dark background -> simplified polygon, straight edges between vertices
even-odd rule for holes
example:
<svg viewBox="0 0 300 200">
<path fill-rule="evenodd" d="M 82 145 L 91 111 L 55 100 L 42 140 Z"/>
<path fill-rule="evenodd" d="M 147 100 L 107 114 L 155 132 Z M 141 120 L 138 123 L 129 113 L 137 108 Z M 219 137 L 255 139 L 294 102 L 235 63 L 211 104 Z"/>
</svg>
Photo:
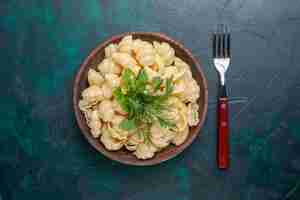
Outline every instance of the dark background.
<svg viewBox="0 0 300 200">
<path fill-rule="evenodd" d="M 0 0 L 0 7 L 0 98 L 0 200 L 25 199 L 47 199 L 156 200 L 267 200 L 300 199 L 300 80 L 300 68 L 298 60 L 300 55 L 300 1 L 294 0 L 124 0 Z M 126 166 L 109 160 L 92 149 L 81 134 L 76 124 L 71 101 L 73 79 L 76 71 L 90 51 L 99 43 L 111 35 L 129 31 L 150 31 L 163 32 L 185 44 L 201 62 L 208 82 L 209 104 L 207 119 L 199 136 L 187 150 L 176 158 L 157 166 L 149 167 L 136 167 Z M 230 99 L 231 153 L 231 169 L 225 172 L 219 171 L 215 162 L 216 136 L 215 113 L 218 76 L 214 68 L 211 64 L 209 36 L 219 22 L 229 24 L 232 34 L 232 62 L 227 75 Z"/>
</svg>

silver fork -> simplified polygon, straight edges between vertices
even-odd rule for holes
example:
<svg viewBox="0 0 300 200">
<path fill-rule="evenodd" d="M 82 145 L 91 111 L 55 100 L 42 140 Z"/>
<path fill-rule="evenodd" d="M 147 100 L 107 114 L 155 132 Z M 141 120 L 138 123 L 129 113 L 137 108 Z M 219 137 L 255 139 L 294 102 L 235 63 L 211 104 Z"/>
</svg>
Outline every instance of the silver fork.
<svg viewBox="0 0 300 200">
<path fill-rule="evenodd" d="M 231 37 L 227 27 L 224 25 L 222 25 L 222 31 L 217 31 L 219 32 L 213 34 L 213 60 L 215 67 L 219 74 L 220 80 L 220 90 L 218 100 L 218 142 L 217 157 L 218 167 L 221 169 L 227 169 L 229 166 L 229 138 L 228 115 L 228 101 L 225 82 L 226 83 L 225 75 L 230 63 L 231 53 L 230 49 Z"/>
</svg>

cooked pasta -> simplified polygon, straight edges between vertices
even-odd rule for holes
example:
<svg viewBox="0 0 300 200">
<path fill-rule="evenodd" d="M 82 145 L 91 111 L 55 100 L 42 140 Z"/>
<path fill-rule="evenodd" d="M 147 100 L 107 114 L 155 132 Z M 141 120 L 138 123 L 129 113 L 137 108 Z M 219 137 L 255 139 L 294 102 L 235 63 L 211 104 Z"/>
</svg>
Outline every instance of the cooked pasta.
<svg viewBox="0 0 300 200">
<path fill-rule="evenodd" d="M 150 80 L 151 80 L 155 77 L 159 76 L 159 73 L 156 71 L 147 66 L 144 67 L 144 68 L 147 73 Z"/>
<path fill-rule="evenodd" d="M 130 55 L 126 53 L 117 52 L 112 55 L 113 61 L 117 64 L 123 67 L 124 68 L 130 68 L 135 74 L 139 74 L 138 73 L 141 68 L 138 64 L 136 60 Z"/>
<path fill-rule="evenodd" d="M 142 143 L 138 145 L 134 153 L 138 159 L 148 159 L 153 157 L 155 152 L 158 150 L 153 144 L 149 143 Z"/>
<path fill-rule="evenodd" d="M 97 104 L 95 103 L 89 103 L 87 100 L 81 99 L 78 104 L 79 108 L 82 112 L 86 112 L 93 106 Z"/>
<path fill-rule="evenodd" d="M 104 126 L 102 129 L 102 134 L 100 140 L 104 145 L 106 149 L 110 150 L 111 151 L 115 151 L 121 149 L 123 147 L 124 143 L 121 141 L 113 138 L 110 133 L 107 127 L 108 126 Z"/>
<path fill-rule="evenodd" d="M 174 61 L 175 56 L 175 52 L 174 50 L 168 43 L 164 42 L 160 43 L 158 42 L 154 42 L 153 44 L 155 49 L 156 49 L 157 52 L 161 57 L 164 62 L 165 65 L 167 66 L 171 65 Z"/>
<path fill-rule="evenodd" d="M 144 142 L 144 138 L 137 134 L 131 134 L 133 135 L 129 135 L 127 142 L 125 144 L 125 148 L 130 151 L 134 151 L 136 150 L 138 145 L 141 144 L 145 143 Z"/>
<path fill-rule="evenodd" d="M 126 53 L 131 54 L 133 49 L 133 39 L 131 35 L 123 37 L 118 46 L 119 47 L 119 51 L 123 53 Z"/>
<path fill-rule="evenodd" d="M 90 129 L 91 135 L 102 143 L 107 150 L 114 151 L 125 148 L 139 159 L 150 159 L 158 152 L 171 145 L 180 145 L 184 143 L 189 135 L 190 126 L 196 126 L 199 122 L 198 106 L 197 101 L 199 99 L 200 89 L 197 83 L 193 78 L 190 66 L 181 59 L 175 56 L 175 51 L 168 43 L 153 41 L 153 43 L 139 39 L 135 39 L 130 35 L 125 37 L 117 44 L 109 44 L 105 49 L 105 58 L 98 64 L 97 69 L 89 69 L 87 79 L 89 86 L 82 91 L 81 98 L 78 105 L 85 117 L 87 125 Z"/>
<path fill-rule="evenodd" d="M 90 104 L 94 104 L 99 102 L 104 99 L 103 94 L 103 92 L 100 87 L 95 85 L 91 85 L 91 86 L 87 88 L 82 92 L 82 96 L 83 100 L 87 101 Z"/>
<path fill-rule="evenodd" d="M 110 74 L 112 73 L 108 74 L 105 74 L 105 79 L 110 87 L 113 88 L 115 88 L 119 86 L 121 81 L 120 77 L 118 75 L 114 74 Z"/>
<path fill-rule="evenodd" d="M 112 122 L 111 122 L 113 127 L 119 127 L 120 124 L 125 118 L 126 120 L 125 116 L 119 115 L 118 116 L 117 114 L 113 116 Z"/>
<path fill-rule="evenodd" d="M 101 119 L 105 122 L 111 122 L 113 120 L 114 114 L 113 106 L 111 101 L 107 100 L 103 100 L 98 106 L 98 111 Z"/>
<path fill-rule="evenodd" d="M 109 73 L 120 74 L 122 69 L 121 68 L 119 65 L 112 60 L 112 58 L 105 58 L 98 66 L 97 68 L 101 73 L 103 77 L 104 75 Z M 115 53 L 112 54 L 112 55 L 113 56 Z"/>
<path fill-rule="evenodd" d="M 189 128 L 187 125 L 184 130 L 181 131 L 176 133 L 175 137 L 172 139 L 172 143 L 178 146 L 178 145 L 182 145 L 180 144 L 184 143 L 188 136 L 189 132 Z"/>
<path fill-rule="evenodd" d="M 112 126 L 109 124 L 108 123 L 107 128 L 112 138 L 117 139 L 115 140 L 126 141 L 129 133 L 127 132 L 129 131 L 123 131 L 125 130 L 121 129 L 117 126 Z"/>
<path fill-rule="evenodd" d="M 125 112 L 119 103 L 114 99 L 112 103 L 113 103 L 113 108 L 115 112 L 119 114 L 125 116 L 123 115 L 127 115 L 127 112 Z"/>
<path fill-rule="evenodd" d="M 153 144 L 157 147 L 160 148 L 164 148 L 168 146 L 171 141 L 175 136 L 175 133 L 172 131 L 168 129 L 162 128 L 159 124 L 155 124 L 151 126 L 150 135 L 150 139 Z"/>
<path fill-rule="evenodd" d="M 112 54 L 116 52 L 117 52 L 117 48 L 118 48 L 116 44 L 109 44 L 105 49 L 105 57 L 108 58 L 112 57 Z"/>
<path fill-rule="evenodd" d="M 113 95 L 113 90 L 111 86 L 107 83 L 105 83 L 103 84 L 101 89 L 102 89 L 104 99 L 111 99 Z"/>
<path fill-rule="evenodd" d="M 152 65 L 155 63 L 156 54 L 155 50 L 150 42 L 140 41 L 135 43 L 135 52 L 137 61 L 144 67 Z"/>
<path fill-rule="evenodd" d="M 198 124 L 199 120 L 199 115 L 198 113 L 199 107 L 197 103 L 190 103 L 188 104 L 187 115 L 187 119 L 188 123 L 190 126 L 194 126 Z"/>
<path fill-rule="evenodd" d="M 101 85 L 104 81 L 104 79 L 103 77 L 100 73 L 93 69 L 89 69 L 88 74 L 88 81 L 89 85 L 94 85 L 101 86 Z"/>
<path fill-rule="evenodd" d="M 101 134 L 101 131 L 102 123 L 100 119 L 97 111 L 96 110 L 92 110 L 94 111 L 89 112 L 88 117 L 89 117 L 89 121 L 88 126 L 90 127 L 92 135 L 94 138 L 98 138 Z"/>
</svg>

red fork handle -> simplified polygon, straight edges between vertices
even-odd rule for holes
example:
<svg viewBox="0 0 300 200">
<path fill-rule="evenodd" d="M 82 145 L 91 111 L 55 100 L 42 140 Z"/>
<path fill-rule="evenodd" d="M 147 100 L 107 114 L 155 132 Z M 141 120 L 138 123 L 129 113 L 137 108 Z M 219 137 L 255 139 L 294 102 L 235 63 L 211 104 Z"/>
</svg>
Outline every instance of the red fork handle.
<svg viewBox="0 0 300 200">
<path fill-rule="evenodd" d="M 228 117 L 228 101 L 227 97 L 221 97 L 220 99 L 219 97 L 218 108 L 218 156 L 217 154 L 218 167 L 221 169 L 227 169 L 229 166 L 229 136 Z"/>
</svg>

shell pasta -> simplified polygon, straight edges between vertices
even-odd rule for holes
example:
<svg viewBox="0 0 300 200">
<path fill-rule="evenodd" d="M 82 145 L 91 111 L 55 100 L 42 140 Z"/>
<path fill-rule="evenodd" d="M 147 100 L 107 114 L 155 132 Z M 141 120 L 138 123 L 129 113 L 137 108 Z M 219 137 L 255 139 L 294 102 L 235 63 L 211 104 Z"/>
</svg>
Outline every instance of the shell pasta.
<svg viewBox="0 0 300 200">
<path fill-rule="evenodd" d="M 91 135 L 96 139 L 103 144 L 106 149 L 110 151 L 117 151 L 123 148 L 134 155 L 139 159 L 150 159 L 158 152 L 171 145 L 180 145 L 184 143 L 189 136 L 190 127 L 195 126 L 199 123 L 199 107 L 197 102 L 200 96 L 200 88 L 193 76 L 189 65 L 176 55 L 175 51 L 169 43 L 155 41 L 151 42 L 142 40 L 129 35 L 122 38 L 122 40 L 118 43 L 109 44 L 105 49 L 105 58 L 94 67 L 89 69 L 87 76 L 88 87 L 82 91 L 80 100 L 78 106 L 84 116 Z"/>
</svg>

